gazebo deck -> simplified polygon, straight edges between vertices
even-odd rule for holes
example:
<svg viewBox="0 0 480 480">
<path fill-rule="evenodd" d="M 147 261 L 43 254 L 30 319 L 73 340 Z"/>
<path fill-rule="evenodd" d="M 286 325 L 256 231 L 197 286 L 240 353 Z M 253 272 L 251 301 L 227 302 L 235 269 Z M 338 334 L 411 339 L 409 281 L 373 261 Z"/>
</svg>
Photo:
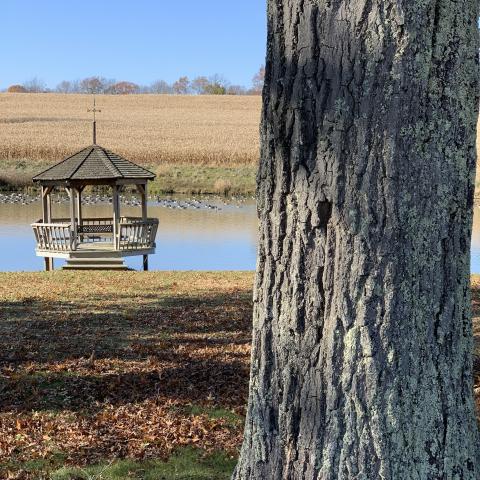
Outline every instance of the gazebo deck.
<svg viewBox="0 0 480 480">
<path fill-rule="evenodd" d="M 115 251 L 114 249 L 113 242 L 107 242 L 85 243 L 81 242 L 77 244 L 75 252 L 80 253 L 87 251 L 90 252 L 96 252 L 94 251 L 102 252 Z M 140 244 L 136 245 L 137 244 L 130 244 L 131 250 L 135 250 L 135 254 L 138 254 L 136 250 L 142 250 L 146 247 Z M 119 253 L 123 253 L 123 250 L 118 250 Z"/>
</svg>

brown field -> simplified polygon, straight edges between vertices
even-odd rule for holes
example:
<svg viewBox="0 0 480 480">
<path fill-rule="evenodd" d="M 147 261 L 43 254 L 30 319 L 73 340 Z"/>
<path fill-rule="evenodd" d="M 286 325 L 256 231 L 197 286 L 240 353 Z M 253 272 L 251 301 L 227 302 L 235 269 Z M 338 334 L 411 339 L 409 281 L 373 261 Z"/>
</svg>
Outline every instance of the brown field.
<svg viewBox="0 0 480 480">
<path fill-rule="evenodd" d="M 98 115 L 98 143 L 136 161 L 151 165 L 166 163 L 183 163 L 207 165 L 255 165 L 258 159 L 259 139 L 258 131 L 261 103 L 260 96 L 205 96 L 137 95 L 120 96 L 105 95 L 97 97 L 98 105 L 102 110 Z M 31 162 L 53 162 L 86 145 L 91 143 L 91 115 L 87 111 L 91 106 L 92 97 L 87 95 L 37 94 L 22 94 L 0 93 L 0 162 L 23 160 Z M 480 149 L 480 135 L 477 139 L 477 149 Z M 480 130 L 480 121 L 476 130 Z"/>
<path fill-rule="evenodd" d="M 97 117 L 98 143 L 140 163 L 155 165 L 166 163 L 185 163 L 207 165 L 257 164 L 259 140 L 258 129 L 261 100 L 259 96 L 191 96 L 145 95 L 113 96 L 97 96 L 97 107 L 102 110 Z M 91 144 L 91 114 L 86 112 L 91 106 L 92 98 L 88 95 L 35 94 L 0 94 L 0 161 L 25 159 L 31 162 L 53 162 L 82 147 Z"/>
<path fill-rule="evenodd" d="M 151 192 L 202 193 L 229 193 L 251 194 L 255 189 L 255 177 L 259 146 L 258 130 L 261 101 L 259 96 L 194 96 L 140 95 L 118 96 L 103 95 L 97 97 L 97 107 L 102 110 L 97 117 L 97 140 L 99 144 L 151 169 L 157 173 L 157 180 L 152 187 Z M 35 94 L 0 94 L 0 187 L 20 187 L 31 184 L 31 177 L 51 164 L 57 162 L 77 150 L 92 143 L 91 113 L 86 112 L 92 105 L 92 96 L 86 95 Z"/>
</svg>

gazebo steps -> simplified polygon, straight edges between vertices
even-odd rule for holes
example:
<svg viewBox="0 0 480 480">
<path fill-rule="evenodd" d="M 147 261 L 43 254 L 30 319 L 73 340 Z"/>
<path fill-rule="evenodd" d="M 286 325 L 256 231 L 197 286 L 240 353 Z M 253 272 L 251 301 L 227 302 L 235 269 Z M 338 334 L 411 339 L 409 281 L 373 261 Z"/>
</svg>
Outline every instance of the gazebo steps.
<svg viewBox="0 0 480 480">
<path fill-rule="evenodd" d="M 64 270 L 117 270 L 121 271 L 128 270 L 130 269 L 124 264 L 123 258 L 75 258 L 73 259 L 68 259 L 66 263 L 62 268 Z"/>
</svg>

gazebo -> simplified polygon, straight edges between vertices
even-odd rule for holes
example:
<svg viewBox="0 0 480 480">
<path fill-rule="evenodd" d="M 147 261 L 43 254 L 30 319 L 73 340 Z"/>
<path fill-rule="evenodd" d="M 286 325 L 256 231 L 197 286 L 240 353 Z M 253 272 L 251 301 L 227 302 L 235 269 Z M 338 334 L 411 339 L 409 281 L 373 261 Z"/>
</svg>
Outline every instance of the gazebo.
<svg viewBox="0 0 480 480">
<path fill-rule="evenodd" d="M 148 271 L 148 255 L 155 253 L 155 239 L 159 219 L 147 217 L 147 182 L 156 178 L 153 173 L 138 165 L 96 144 L 95 121 L 94 123 L 94 143 L 35 176 L 32 180 L 41 184 L 42 218 L 32 225 L 37 244 L 36 255 L 45 258 L 45 270 L 53 270 L 53 258 L 67 259 L 65 269 L 126 269 L 123 256 L 143 255 L 143 269 Z M 112 218 L 83 218 L 82 213 L 82 192 L 86 186 L 110 186 L 112 193 Z M 127 185 L 135 186 L 141 197 L 141 216 L 137 217 L 120 216 L 120 192 Z M 51 193 L 54 188 L 63 188 L 68 192 L 70 203 L 70 218 L 53 218 L 52 211 Z"/>
</svg>

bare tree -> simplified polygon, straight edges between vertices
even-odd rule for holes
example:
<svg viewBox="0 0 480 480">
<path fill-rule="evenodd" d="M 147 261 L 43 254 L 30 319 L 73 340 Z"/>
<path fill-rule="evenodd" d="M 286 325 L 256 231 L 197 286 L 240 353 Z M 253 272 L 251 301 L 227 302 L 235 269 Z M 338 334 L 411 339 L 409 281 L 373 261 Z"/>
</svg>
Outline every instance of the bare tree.
<svg viewBox="0 0 480 480">
<path fill-rule="evenodd" d="M 176 94 L 188 94 L 189 92 L 190 86 L 190 82 L 187 76 L 181 76 L 173 85 L 173 92 Z"/>
<path fill-rule="evenodd" d="M 124 81 L 119 82 L 115 83 L 105 91 L 108 93 L 122 95 L 129 94 L 134 94 L 139 92 L 139 87 L 137 84 L 130 82 Z"/>
<path fill-rule="evenodd" d="M 89 77 L 84 79 L 79 82 L 79 87 L 81 92 L 83 93 L 96 94 L 103 93 L 106 87 L 105 79 L 97 76 L 92 76 L 94 77 Z"/>
<path fill-rule="evenodd" d="M 109 91 L 111 91 L 113 86 L 117 83 L 118 83 L 116 79 L 111 79 L 103 78 L 102 76 L 101 80 L 103 84 L 103 92 L 106 93 Z"/>
<path fill-rule="evenodd" d="M 251 93 L 254 94 L 261 94 L 263 88 L 265 76 L 265 66 L 262 65 L 259 69 L 259 71 L 253 76 L 252 81 L 252 86 Z"/>
<path fill-rule="evenodd" d="M 162 80 L 157 80 L 151 84 L 150 89 L 151 93 L 160 94 L 169 94 L 173 93 L 173 89 L 171 85 L 169 85 L 166 81 Z"/>
<path fill-rule="evenodd" d="M 240 85 L 228 85 L 226 93 L 229 95 L 245 95 L 247 91 L 246 91 L 245 87 L 244 87 Z"/>
<path fill-rule="evenodd" d="M 81 93 L 81 89 L 80 85 L 81 81 L 77 79 L 78 80 L 73 80 L 71 83 L 71 93 Z"/>
<path fill-rule="evenodd" d="M 56 90 L 58 93 L 62 93 L 66 94 L 68 93 L 72 93 L 72 85 L 70 81 L 66 81 L 64 80 L 57 85 Z"/>
<path fill-rule="evenodd" d="M 335 1 L 268 0 L 268 44 L 261 130 L 261 151 L 257 193 L 260 237 L 255 288 L 250 392 L 243 447 L 234 477 L 239 480 L 414 480 L 447 479 L 478 480 L 480 476 L 480 442 L 473 395 L 471 306 L 469 268 L 475 169 L 475 135 L 479 101 L 477 0 L 391 0 L 367 2 Z"/>
<path fill-rule="evenodd" d="M 152 93 L 151 86 L 149 85 L 138 85 L 138 92 L 136 93 L 143 94 L 148 94 Z"/>
<path fill-rule="evenodd" d="M 206 93 L 206 89 L 209 85 L 209 81 L 207 77 L 203 76 L 199 76 L 194 79 L 191 84 L 191 88 L 193 92 L 200 95 Z"/>
<path fill-rule="evenodd" d="M 23 85 L 26 90 L 31 93 L 41 93 L 45 91 L 46 90 L 46 86 L 45 82 L 37 77 L 33 77 L 33 78 L 25 82 Z"/>
</svg>

